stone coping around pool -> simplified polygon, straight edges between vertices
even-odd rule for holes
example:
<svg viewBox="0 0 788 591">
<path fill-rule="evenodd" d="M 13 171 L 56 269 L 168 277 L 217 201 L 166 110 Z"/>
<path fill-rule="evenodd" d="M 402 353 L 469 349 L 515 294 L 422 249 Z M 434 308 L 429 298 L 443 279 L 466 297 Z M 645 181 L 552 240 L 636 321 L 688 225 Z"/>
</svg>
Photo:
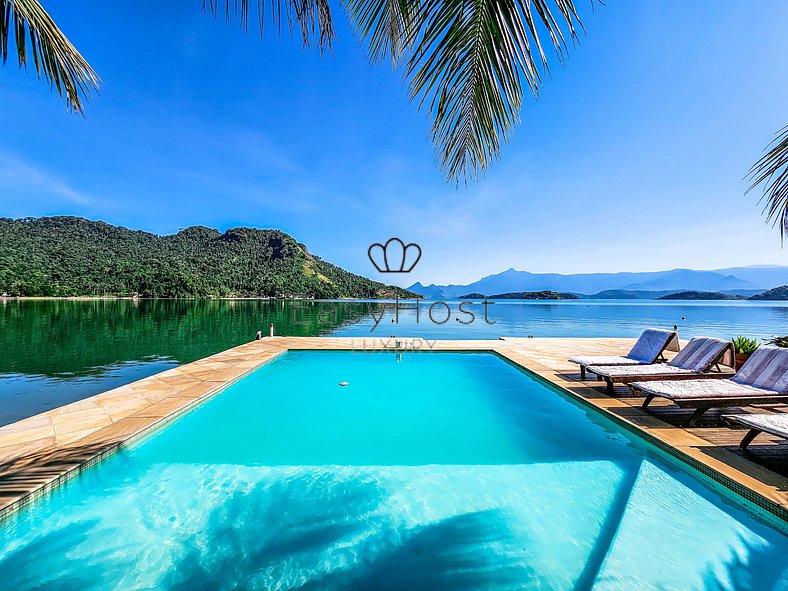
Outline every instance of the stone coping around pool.
<svg viewBox="0 0 788 591">
<path fill-rule="evenodd" d="M 788 523 L 788 479 L 731 450 L 744 432 L 725 428 L 680 428 L 638 408 L 641 399 L 633 396 L 608 396 L 596 382 L 580 382 L 578 367 L 565 361 L 572 355 L 617 354 L 628 351 L 635 339 L 605 338 L 510 338 L 495 340 L 431 340 L 403 337 L 347 337 L 273 337 L 251 342 L 0 428 L 0 519 L 6 518 L 31 501 L 61 485 L 69 478 L 109 456 L 122 446 L 162 426 L 288 350 L 348 350 L 360 353 L 378 351 L 443 351 L 494 352 L 510 362 L 527 370 L 666 452 L 682 460 L 706 476 L 725 486 Z M 617 387 L 617 395 L 629 392 L 627 388 Z"/>
</svg>

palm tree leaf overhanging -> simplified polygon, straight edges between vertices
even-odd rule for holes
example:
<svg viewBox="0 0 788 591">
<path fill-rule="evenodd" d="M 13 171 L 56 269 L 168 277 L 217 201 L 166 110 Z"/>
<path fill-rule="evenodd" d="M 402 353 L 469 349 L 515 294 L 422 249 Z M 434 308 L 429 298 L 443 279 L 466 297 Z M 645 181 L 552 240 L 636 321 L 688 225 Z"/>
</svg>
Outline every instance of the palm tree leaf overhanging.
<svg viewBox="0 0 788 591">
<path fill-rule="evenodd" d="M 400 69 L 408 82 L 411 98 L 429 111 L 437 161 L 449 180 L 458 182 L 479 176 L 497 159 L 518 121 L 526 89 L 537 96 L 551 51 L 560 62 L 582 26 L 573 0 L 343 0 L 343 8 L 373 61 L 390 61 L 395 69 Z M 14 35 L 20 68 L 31 58 L 39 76 L 43 75 L 76 113 L 83 113 L 83 102 L 98 89 L 98 76 L 47 14 L 38 0 L 0 0 L 0 51 L 5 64 L 10 36 Z M 323 52 L 330 50 L 335 35 L 330 0 L 203 0 L 203 10 L 239 22 L 246 31 L 254 19 L 261 34 L 266 20 L 301 35 L 303 44 Z M 750 169 L 751 188 L 762 184 L 766 218 L 780 227 L 783 238 L 788 234 L 788 126 L 781 131 L 767 153 Z"/>
<path fill-rule="evenodd" d="M 454 181 L 475 177 L 487 169 L 500 154 L 501 145 L 507 141 L 518 121 L 526 87 L 537 96 L 542 82 L 541 73 L 548 65 L 545 45 L 552 46 L 560 60 L 566 52 L 568 39 L 574 39 L 579 21 L 571 0 L 534 0 L 530 3 L 511 0 L 420 0 L 404 11 L 398 2 L 384 2 L 385 6 L 398 8 L 397 12 L 382 20 L 384 29 L 389 35 L 387 46 L 395 67 L 402 62 L 412 97 L 421 107 L 427 105 L 433 122 L 432 137 L 439 164 L 448 178 Z M 368 32 L 374 57 L 382 58 L 376 41 L 384 36 L 366 15 L 367 0 L 348 0 L 346 5 L 350 16 L 360 33 Z M 396 38 L 400 30 L 404 37 Z M 398 18 L 397 26 L 390 25 Z"/>
<path fill-rule="evenodd" d="M 448 178 L 456 182 L 485 172 L 496 158 L 517 124 L 525 87 L 537 95 L 547 63 L 546 48 L 553 46 L 560 60 L 565 54 L 568 39 L 574 39 L 580 23 L 572 0 L 345 0 L 344 8 L 373 60 L 389 59 L 396 68 L 401 66 L 408 80 L 412 98 L 428 108 L 433 122 L 432 135 L 438 161 Z M 255 21 L 261 34 L 266 20 L 300 35 L 305 46 L 328 50 L 335 35 L 329 0 L 203 0 L 203 9 L 215 15 L 223 14 L 228 21 L 235 20 L 246 30 Z M 80 92 L 88 97 L 96 76 L 49 18 L 37 0 L 1 0 L 7 15 L 21 15 L 40 48 L 34 56 L 42 55 L 48 67 L 44 71 L 75 109 L 81 112 Z M 20 63 L 24 63 L 24 37 L 16 26 Z M 57 64 L 72 64 L 71 58 L 79 58 L 79 67 L 56 68 Z"/>
<path fill-rule="evenodd" d="M 395 68 L 402 66 L 409 83 L 411 97 L 421 106 L 428 106 L 433 123 L 432 136 L 440 166 L 451 181 L 459 181 L 487 170 L 497 157 L 518 121 L 525 86 L 536 95 L 542 82 L 541 72 L 548 64 L 545 47 L 552 46 L 560 60 L 567 51 L 567 39 L 574 39 L 580 22 L 572 0 L 353 0 L 345 0 L 344 7 L 361 40 L 366 43 L 373 61 L 390 60 Z M 334 33 L 328 0 L 269 0 L 274 22 L 280 23 L 283 16 L 291 30 L 298 28 L 307 47 L 315 42 L 321 50 L 330 46 Z M 228 20 L 236 18 L 246 30 L 250 19 L 250 10 L 254 8 L 261 33 L 265 18 L 265 0 L 204 0 L 203 7 L 215 15 L 223 11 Z"/>
<path fill-rule="evenodd" d="M 329 0 L 203 0 L 203 10 L 215 16 L 223 12 L 228 23 L 235 19 L 248 33 L 250 19 L 250 8 L 256 12 L 254 19 L 261 36 L 262 36 L 267 15 L 281 32 L 283 22 L 292 36 L 298 28 L 304 47 L 315 47 L 323 52 L 330 48 L 335 35 Z M 266 4 L 269 8 L 269 13 L 266 12 Z"/>
<path fill-rule="evenodd" d="M 752 181 L 751 190 L 759 185 L 763 185 L 763 195 L 760 201 L 765 201 L 764 213 L 768 222 L 772 222 L 774 226 L 779 226 L 782 240 L 788 236 L 788 125 L 779 132 L 767 151 L 752 167 L 748 178 Z"/>
<path fill-rule="evenodd" d="M 99 89 L 99 78 L 90 66 L 59 28 L 37 0 L 0 0 L 0 54 L 5 65 L 9 52 L 9 39 L 13 33 L 19 67 L 27 67 L 28 61 L 32 60 L 39 78 L 43 75 L 60 96 L 64 97 L 68 108 L 79 113 L 83 112 L 83 98 L 88 98 Z"/>
</svg>

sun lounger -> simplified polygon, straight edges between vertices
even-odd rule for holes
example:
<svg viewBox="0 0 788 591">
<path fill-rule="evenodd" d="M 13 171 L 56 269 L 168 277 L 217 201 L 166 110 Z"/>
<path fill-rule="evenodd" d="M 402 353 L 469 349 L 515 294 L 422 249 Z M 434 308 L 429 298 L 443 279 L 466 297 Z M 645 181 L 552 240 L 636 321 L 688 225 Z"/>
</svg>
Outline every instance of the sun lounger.
<svg viewBox="0 0 788 591">
<path fill-rule="evenodd" d="M 646 365 L 624 366 L 587 366 L 587 372 L 596 374 L 607 382 L 607 393 L 614 394 L 614 384 L 656 380 L 680 380 L 731 377 L 734 373 L 734 348 L 730 341 L 708 337 L 695 337 L 670 362 Z"/>
<path fill-rule="evenodd" d="M 746 450 L 748 445 L 761 433 L 769 433 L 788 440 L 788 414 L 783 413 L 781 414 L 760 414 L 738 415 L 725 415 L 725 418 L 735 421 L 750 428 L 748 432 L 740 442 L 739 446 L 742 450 Z"/>
<path fill-rule="evenodd" d="M 740 407 L 749 405 L 788 402 L 788 349 L 775 347 L 759 347 L 735 375 L 730 379 L 716 380 L 690 380 L 679 382 L 661 381 L 635 382 L 628 384 L 633 393 L 646 395 L 642 407 L 646 408 L 656 396 L 666 398 L 683 408 L 696 408 L 690 420 L 690 425 L 694 424 L 700 416 L 710 408 Z"/>
<path fill-rule="evenodd" d="M 680 351 L 680 346 L 677 332 L 659 329 L 646 329 L 641 335 L 627 355 L 623 356 L 578 356 L 572 357 L 567 361 L 580 365 L 581 379 L 586 379 L 586 368 L 593 365 L 598 366 L 616 366 L 652 364 L 658 361 L 664 361 L 663 354 L 665 350 Z"/>
</svg>

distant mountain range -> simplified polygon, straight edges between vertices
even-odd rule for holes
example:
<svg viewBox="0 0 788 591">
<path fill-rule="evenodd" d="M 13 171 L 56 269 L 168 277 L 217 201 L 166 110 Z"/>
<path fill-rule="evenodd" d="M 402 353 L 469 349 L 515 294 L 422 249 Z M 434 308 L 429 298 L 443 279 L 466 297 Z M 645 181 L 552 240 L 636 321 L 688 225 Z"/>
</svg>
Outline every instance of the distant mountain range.
<svg viewBox="0 0 788 591">
<path fill-rule="evenodd" d="M 468 293 L 489 294 L 534 291 L 550 291 L 579 294 L 591 297 L 616 299 L 655 298 L 680 291 L 720 292 L 724 294 L 749 297 L 774 287 L 788 284 L 788 266 L 760 266 L 736 267 L 714 270 L 675 269 L 667 271 L 614 273 L 558 274 L 552 273 L 542 274 L 510 269 L 501 273 L 490 275 L 468 285 L 431 285 L 425 286 L 418 282 L 407 288 L 429 299 L 456 298 Z"/>
</svg>

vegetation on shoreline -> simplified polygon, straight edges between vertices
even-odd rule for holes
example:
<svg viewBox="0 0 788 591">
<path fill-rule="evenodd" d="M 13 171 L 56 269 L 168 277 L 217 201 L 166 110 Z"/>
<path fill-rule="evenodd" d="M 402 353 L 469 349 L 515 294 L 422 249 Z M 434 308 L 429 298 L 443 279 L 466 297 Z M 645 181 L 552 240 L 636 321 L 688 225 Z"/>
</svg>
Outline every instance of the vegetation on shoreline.
<svg viewBox="0 0 788 591">
<path fill-rule="evenodd" d="M 160 236 L 81 218 L 57 217 L 12 219 L 0 217 L 0 294 L 15 296 L 68 297 L 81 296 L 104 296 L 170 298 L 249 297 L 299 296 L 318 298 L 359 298 L 416 297 L 413 293 L 350 273 L 309 253 L 306 247 L 282 231 L 238 228 L 221 233 L 217 230 L 198 226 L 186 228 L 174 235 Z"/>
</svg>

